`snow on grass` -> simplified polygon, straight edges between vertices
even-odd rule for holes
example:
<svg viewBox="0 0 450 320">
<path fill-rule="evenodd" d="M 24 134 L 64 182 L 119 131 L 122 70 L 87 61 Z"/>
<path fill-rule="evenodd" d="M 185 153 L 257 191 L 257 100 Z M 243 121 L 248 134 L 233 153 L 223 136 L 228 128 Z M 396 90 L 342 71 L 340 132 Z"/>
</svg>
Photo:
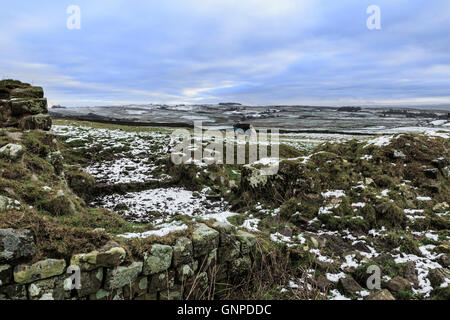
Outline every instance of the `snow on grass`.
<svg viewBox="0 0 450 320">
<path fill-rule="evenodd" d="M 330 293 L 329 300 L 351 300 L 351 299 L 346 297 L 340 293 L 337 289 L 333 289 L 335 290 L 331 290 Z"/>
<path fill-rule="evenodd" d="M 123 195 L 117 194 L 103 196 L 95 201 L 93 205 L 117 211 L 128 220 L 136 222 L 147 222 L 160 223 L 166 221 L 172 217 L 178 215 L 183 215 L 203 217 L 213 217 L 219 220 L 223 220 L 234 214 L 228 211 L 228 204 L 224 201 L 211 201 L 207 199 L 205 193 L 197 193 L 195 194 L 191 191 L 180 188 L 159 188 L 136 192 L 127 193 Z"/>
<path fill-rule="evenodd" d="M 326 273 L 326 277 L 328 280 L 333 282 L 336 283 L 342 278 L 345 278 L 346 276 L 347 275 L 343 272 L 341 272 L 336 274 Z"/>
<path fill-rule="evenodd" d="M 127 233 L 119 235 L 117 236 L 120 237 L 129 239 L 134 238 L 146 238 L 151 236 L 162 237 L 166 236 L 171 233 L 181 231 L 188 229 L 187 225 L 180 222 L 174 221 L 175 222 L 158 225 L 159 229 L 155 230 L 148 231 L 141 233 Z"/>
<path fill-rule="evenodd" d="M 332 263 L 335 261 L 332 259 L 322 255 L 319 249 L 310 249 L 309 252 L 314 254 L 317 258 L 319 261 L 328 263 Z"/>
<path fill-rule="evenodd" d="M 433 199 L 430 197 L 420 196 L 419 195 L 416 199 L 420 201 L 430 201 Z"/>
<path fill-rule="evenodd" d="M 245 220 L 242 226 L 244 228 L 248 230 L 253 232 L 257 232 L 259 231 L 258 226 L 260 219 L 256 218 L 252 218 L 254 219 L 249 219 Z"/>
<path fill-rule="evenodd" d="M 345 196 L 345 192 L 342 190 L 327 190 L 327 192 L 323 192 L 322 195 L 325 198 L 335 197 L 336 198 L 343 197 Z"/>
<path fill-rule="evenodd" d="M 391 143 L 393 136 L 382 136 L 375 138 L 368 141 L 364 147 L 365 148 L 371 145 L 380 147 L 389 145 Z"/>
</svg>

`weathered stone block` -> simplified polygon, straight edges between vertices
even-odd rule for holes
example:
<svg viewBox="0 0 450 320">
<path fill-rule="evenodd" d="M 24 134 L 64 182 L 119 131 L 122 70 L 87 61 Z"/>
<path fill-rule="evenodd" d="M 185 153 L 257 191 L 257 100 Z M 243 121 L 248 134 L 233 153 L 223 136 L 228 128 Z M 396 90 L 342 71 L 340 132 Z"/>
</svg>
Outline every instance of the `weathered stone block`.
<svg viewBox="0 0 450 320">
<path fill-rule="evenodd" d="M 15 267 L 14 272 L 14 282 L 21 284 L 25 284 L 63 274 L 65 270 L 66 266 L 65 260 L 61 259 L 60 260 L 54 259 L 47 259 L 35 263 L 30 265 L 22 264 Z"/>
<path fill-rule="evenodd" d="M 12 284 L 13 285 L 8 285 L 0 288 L 0 300 L 4 299 L 15 300 L 27 300 L 27 293 L 26 286 L 24 285 Z"/>
<path fill-rule="evenodd" d="M 154 244 L 151 249 L 150 253 L 144 253 L 144 264 L 143 273 L 146 275 L 150 275 L 158 273 L 167 270 L 171 266 L 172 260 L 173 250 L 171 246 L 166 245 Z"/>
<path fill-rule="evenodd" d="M 77 294 L 79 297 L 83 297 L 88 296 L 92 294 L 94 294 L 100 290 L 102 283 L 103 278 L 104 276 L 102 267 L 98 269 L 93 271 L 86 271 L 80 272 L 81 280 L 80 278 L 81 284 L 81 289 L 77 289 Z"/>
<path fill-rule="evenodd" d="M 220 239 L 219 246 L 226 246 L 230 244 L 235 238 L 234 233 L 235 235 L 236 229 L 233 225 L 232 225 L 228 223 L 218 221 L 213 224 L 213 228 L 218 231 L 220 235 Z"/>
<path fill-rule="evenodd" d="M 15 116 L 31 115 L 44 114 L 48 114 L 47 103 L 47 99 L 43 98 L 38 99 L 20 99 L 11 101 L 11 107 L 12 115 Z"/>
<path fill-rule="evenodd" d="M 82 271 L 89 271 L 94 270 L 100 267 L 104 267 L 111 268 L 115 267 L 119 265 L 125 260 L 126 256 L 126 252 L 123 248 L 112 242 L 111 242 L 102 247 L 99 252 L 96 250 L 86 254 L 77 254 L 71 257 L 71 265 L 79 266 Z"/>
<path fill-rule="evenodd" d="M 124 299 L 131 300 L 132 300 L 147 293 L 148 285 L 148 278 L 145 276 L 141 276 L 136 279 L 131 285 L 127 285 L 123 287 L 123 291 Z"/>
<path fill-rule="evenodd" d="M 12 229 L 0 229 L 0 263 L 18 261 L 29 259 L 35 254 L 36 250 L 33 234 L 30 230 L 24 229 Z"/>
<path fill-rule="evenodd" d="M 182 264 L 187 264 L 192 262 L 193 260 L 193 248 L 192 241 L 186 237 L 182 237 L 182 238 L 177 239 L 175 244 L 173 247 L 173 265 L 176 267 Z"/>
<path fill-rule="evenodd" d="M 208 254 L 212 250 L 218 247 L 219 243 L 219 232 L 209 227 L 204 224 L 199 224 L 192 234 L 192 238 L 194 253 L 194 257 L 196 258 L 200 256 Z"/>
<path fill-rule="evenodd" d="M 137 279 L 138 275 L 142 272 L 143 264 L 142 262 L 135 262 L 128 266 L 120 266 L 113 269 L 108 269 L 106 277 L 105 286 L 106 289 L 118 289 L 131 284 Z"/>
<path fill-rule="evenodd" d="M 149 288 L 149 292 L 154 292 L 171 289 L 174 285 L 175 278 L 175 274 L 174 270 L 169 272 L 164 272 L 151 276 L 150 281 Z"/>
<path fill-rule="evenodd" d="M 10 93 L 10 97 L 11 99 L 16 98 L 43 98 L 44 96 L 44 92 L 42 87 L 32 86 L 34 87 L 16 88 L 11 90 Z"/>
<path fill-rule="evenodd" d="M 51 128 L 52 124 L 52 120 L 50 116 L 45 114 L 36 114 L 38 115 L 34 115 L 26 116 L 20 119 L 19 124 L 19 128 L 23 130 L 42 130 L 49 131 Z"/>
<path fill-rule="evenodd" d="M 230 263 L 230 268 L 229 273 L 232 278 L 240 277 L 241 276 L 246 275 L 250 271 L 251 265 L 251 260 L 249 256 L 245 256 L 234 260 Z"/>
<path fill-rule="evenodd" d="M 236 235 L 241 244 L 241 251 L 243 255 L 250 253 L 253 249 L 256 243 L 256 237 L 253 235 L 249 233 L 239 230 Z"/>
<path fill-rule="evenodd" d="M 220 263 L 229 262 L 234 260 L 238 258 L 240 254 L 240 250 L 241 244 L 238 240 L 230 242 L 228 246 L 219 247 L 218 256 L 219 261 Z"/>
</svg>

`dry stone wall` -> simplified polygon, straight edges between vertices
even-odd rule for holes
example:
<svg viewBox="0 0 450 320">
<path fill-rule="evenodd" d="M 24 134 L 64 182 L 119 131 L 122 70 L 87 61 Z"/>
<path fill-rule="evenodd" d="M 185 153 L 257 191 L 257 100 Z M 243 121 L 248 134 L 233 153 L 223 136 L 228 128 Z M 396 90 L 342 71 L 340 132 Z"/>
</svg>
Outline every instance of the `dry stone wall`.
<svg viewBox="0 0 450 320">
<path fill-rule="evenodd" d="M 249 272 L 254 258 L 254 250 L 256 239 L 252 234 L 237 230 L 229 224 L 217 222 L 210 226 L 202 223 L 196 224 L 190 236 L 177 237 L 171 245 L 153 243 L 141 260 L 129 262 L 126 249 L 113 240 L 97 250 L 84 253 L 75 253 L 69 261 L 62 259 L 45 259 L 32 263 L 36 250 L 35 237 L 29 229 L 0 229 L 0 299 L 23 300 L 122 300 L 126 299 L 151 300 L 200 299 L 210 295 L 214 286 L 217 295 L 222 283 L 231 284 L 239 280 Z"/>
</svg>

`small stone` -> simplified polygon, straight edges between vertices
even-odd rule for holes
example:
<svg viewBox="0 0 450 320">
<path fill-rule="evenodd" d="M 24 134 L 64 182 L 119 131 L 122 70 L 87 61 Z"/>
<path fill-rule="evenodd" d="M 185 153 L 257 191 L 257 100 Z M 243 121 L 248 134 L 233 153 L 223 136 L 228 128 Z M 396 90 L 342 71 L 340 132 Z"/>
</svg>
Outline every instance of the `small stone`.
<svg viewBox="0 0 450 320">
<path fill-rule="evenodd" d="M 316 284 L 320 291 L 321 290 L 323 292 L 327 292 L 328 289 L 333 286 L 333 282 L 327 279 L 327 277 L 323 275 L 319 275 L 316 281 Z"/>
<path fill-rule="evenodd" d="M 442 171 L 443 175 L 447 178 L 450 178 L 450 166 L 448 166 L 443 168 L 442 167 Z"/>
<path fill-rule="evenodd" d="M 440 261 L 443 266 L 448 268 L 450 265 L 450 256 L 447 254 L 442 254 L 441 258 L 440 256 Z"/>
<path fill-rule="evenodd" d="M 120 266 L 113 269 L 108 269 L 106 277 L 105 286 L 106 289 L 116 289 L 124 287 L 124 286 L 132 284 L 133 282 L 138 276 L 142 271 L 143 266 L 143 262 L 135 262 L 128 266 Z"/>
<path fill-rule="evenodd" d="M 411 283 L 406 279 L 402 277 L 398 276 L 392 279 L 387 282 L 386 287 L 392 292 L 397 292 L 411 290 Z"/>
<path fill-rule="evenodd" d="M 65 284 L 67 278 L 66 274 L 61 276 L 55 277 L 48 279 L 38 281 L 31 284 L 28 288 L 29 295 L 31 300 L 62 300 L 70 298 L 71 294 L 71 288 L 66 287 Z"/>
<path fill-rule="evenodd" d="M 94 294 L 99 291 L 102 285 L 103 275 L 103 270 L 104 269 L 100 268 L 99 269 L 92 271 L 84 271 L 80 273 L 81 277 L 81 289 L 77 289 L 77 294 L 79 297 L 83 297 L 88 296 L 92 294 Z"/>
<path fill-rule="evenodd" d="M 16 266 L 14 270 L 14 282 L 21 284 L 25 284 L 59 275 L 63 274 L 66 267 L 66 263 L 64 259 L 56 260 L 58 259 L 47 259 L 35 263 L 31 265 L 26 265 L 24 264 Z"/>
<path fill-rule="evenodd" d="M 287 237 L 292 237 L 293 232 L 292 228 L 288 227 L 290 226 L 286 226 L 278 232 L 280 233 L 280 234 Z"/>
<path fill-rule="evenodd" d="M 418 277 L 415 265 L 413 261 L 408 261 L 405 266 L 403 270 L 404 274 L 404 276 L 409 282 L 413 284 L 414 288 L 418 288 L 419 284 L 419 282 Z"/>
<path fill-rule="evenodd" d="M 365 300 L 396 300 L 389 290 L 385 289 L 378 291 L 373 293 L 366 298 Z"/>
<path fill-rule="evenodd" d="M 393 149 L 393 156 L 394 158 L 405 159 L 406 157 L 406 155 L 401 151 L 399 151 L 395 149 Z"/>
<path fill-rule="evenodd" d="M 19 201 L 3 196 L 0 196 L 0 212 L 10 211 L 15 210 L 13 211 L 18 211 L 23 212 L 24 210 L 23 206 L 21 205 Z"/>
<path fill-rule="evenodd" d="M 0 148 L 0 155 L 14 161 L 22 159 L 22 157 L 25 151 L 24 147 L 20 145 L 10 143 Z"/>
<path fill-rule="evenodd" d="M 166 270 L 170 267 L 172 262 L 173 250 L 171 246 L 158 244 L 153 244 L 150 253 L 144 253 L 144 262 L 143 273 L 146 275 L 150 275 L 158 273 Z"/>
<path fill-rule="evenodd" d="M 29 230 L 25 229 L 0 229 L 0 263 L 9 262 L 25 261 L 26 260 L 32 258 L 36 251 L 36 247 L 34 241 L 33 233 Z"/>
<path fill-rule="evenodd" d="M 364 289 L 350 276 L 347 276 L 349 277 L 339 279 L 338 286 L 343 292 L 345 294 L 351 295 L 361 291 Z"/>
</svg>

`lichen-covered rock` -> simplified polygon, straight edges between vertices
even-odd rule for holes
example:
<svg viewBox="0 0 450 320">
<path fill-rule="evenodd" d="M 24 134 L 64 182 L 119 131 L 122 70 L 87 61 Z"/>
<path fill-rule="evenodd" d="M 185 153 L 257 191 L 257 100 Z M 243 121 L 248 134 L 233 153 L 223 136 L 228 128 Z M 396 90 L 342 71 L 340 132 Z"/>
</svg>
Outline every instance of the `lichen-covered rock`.
<svg viewBox="0 0 450 320">
<path fill-rule="evenodd" d="M 256 243 L 256 237 L 253 235 L 249 233 L 239 230 L 236 235 L 241 244 L 241 250 L 242 254 L 246 255 L 252 251 Z"/>
<path fill-rule="evenodd" d="M 155 292 L 159 291 L 166 290 L 173 288 L 175 281 L 175 274 L 174 270 L 169 272 L 164 272 L 151 276 L 150 281 L 149 288 L 149 292 Z"/>
<path fill-rule="evenodd" d="M 20 145 L 10 143 L 0 148 L 0 155 L 4 157 L 14 161 L 22 159 L 22 157 L 25 151 L 24 147 Z"/>
<path fill-rule="evenodd" d="M 131 284 L 137 279 L 138 275 L 142 272 L 143 264 L 142 262 L 135 262 L 128 266 L 120 266 L 113 269 L 108 269 L 106 277 L 105 286 L 106 289 L 118 289 Z"/>
<path fill-rule="evenodd" d="M 411 283 L 406 279 L 402 277 L 398 276 L 392 279 L 387 282 L 386 287 L 392 292 L 398 292 L 402 291 L 411 290 Z"/>
<path fill-rule="evenodd" d="M 263 171 L 250 165 L 245 165 L 241 171 L 242 174 L 241 179 L 241 184 L 245 190 L 251 189 L 262 188 L 267 184 L 269 175 L 266 174 L 265 175 Z"/>
<path fill-rule="evenodd" d="M 367 300 L 396 300 L 389 290 L 385 289 L 378 291 L 373 293 L 366 298 L 364 299 Z"/>
<path fill-rule="evenodd" d="M 0 265 L 0 286 L 3 286 L 10 283 L 11 281 L 12 276 L 12 272 L 13 268 L 9 265 L 5 264 L 7 265 Z"/>
<path fill-rule="evenodd" d="M 34 238 L 32 232 L 26 229 L 10 229 L 0 229 L 0 263 L 9 262 L 24 261 L 31 258 L 36 252 L 36 247 L 34 242 Z"/>
<path fill-rule="evenodd" d="M 71 287 L 66 284 L 69 276 L 64 275 L 60 276 L 47 279 L 43 280 L 32 283 L 28 286 L 28 292 L 31 300 L 62 300 L 70 298 L 71 294 Z"/>
<path fill-rule="evenodd" d="M 33 264 L 22 264 L 15 267 L 14 272 L 14 282 L 21 284 L 27 284 L 39 280 L 44 279 L 63 274 L 65 270 L 66 266 L 65 260 L 61 259 L 48 259 L 40 261 Z"/>
<path fill-rule="evenodd" d="M 23 211 L 24 209 L 22 205 L 21 205 L 19 201 L 3 196 L 0 195 L 0 213 L 3 212 L 12 210 L 17 211 Z"/>
<path fill-rule="evenodd" d="M 141 276 L 136 279 L 131 285 L 127 285 L 123 287 L 123 293 L 124 299 L 131 300 L 135 299 L 136 297 L 144 295 L 147 293 L 148 285 L 148 278 L 145 276 Z"/>
<path fill-rule="evenodd" d="M 101 289 L 94 294 L 93 294 L 89 296 L 89 300 L 124 300 L 123 292 L 123 288 L 117 288 L 119 289 L 109 290 Z"/>
<path fill-rule="evenodd" d="M 11 106 L 12 114 L 15 116 L 31 115 L 44 114 L 48 113 L 47 104 L 47 99 L 43 98 L 39 98 L 35 99 L 19 99 L 11 101 Z"/>
<path fill-rule="evenodd" d="M 239 258 L 232 261 L 231 260 L 229 273 L 232 278 L 237 278 L 242 276 L 248 274 L 251 268 L 251 260 L 249 256 L 246 256 Z"/>
<path fill-rule="evenodd" d="M 437 203 L 433 208 L 433 211 L 438 212 L 444 212 L 450 208 L 450 206 L 447 202 Z"/>
<path fill-rule="evenodd" d="M 428 277 L 433 287 L 439 287 L 443 284 L 448 281 L 450 281 L 450 270 L 445 268 L 436 268 L 438 269 L 433 269 L 429 271 Z"/>
<path fill-rule="evenodd" d="M 166 270 L 171 266 L 172 260 L 173 250 L 171 246 L 158 244 L 153 244 L 149 254 L 147 251 L 144 255 L 144 262 L 143 273 L 146 275 L 150 275 L 154 274 L 159 273 Z"/>
<path fill-rule="evenodd" d="M 192 238 L 194 253 L 194 257 L 196 258 L 200 256 L 208 254 L 212 250 L 218 247 L 219 243 L 219 232 L 209 227 L 204 224 L 199 224 L 195 230 L 193 231 Z"/>
<path fill-rule="evenodd" d="M 6 286 L 0 287 L 0 300 L 27 300 L 27 293 L 26 286 L 24 285 L 12 284 Z"/>
<path fill-rule="evenodd" d="M 76 290 L 79 297 L 83 297 L 88 296 L 92 294 L 94 294 L 99 291 L 102 285 L 103 276 L 104 276 L 102 267 L 98 269 L 93 271 L 88 271 L 80 272 L 80 276 L 81 288 Z"/>
<path fill-rule="evenodd" d="M 193 248 L 192 241 L 189 239 L 185 237 L 180 237 L 182 238 L 177 239 L 175 244 L 173 247 L 173 265 L 176 267 L 182 264 L 187 264 L 192 262 L 193 260 Z"/>
<path fill-rule="evenodd" d="M 207 272 L 201 272 L 187 282 L 184 289 L 184 297 L 186 300 L 190 300 L 194 299 L 197 300 L 204 298 L 207 293 L 208 289 L 208 276 Z"/>
<path fill-rule="evenodd" d="M 339 279 L 338 286 L 339 289 L 345 294 L 352 295 L 363 290 L 361 286 L 350 276 L 347 276 L 349 277 Z"/>
<path fill-rule="evenodd" d="M 186 282 L 187 280 L 193 276 L 198 268 L 198 261 L 194 261 L 196 262 L 190 264 L 182 265 L 177 268 L 177 277 L 178 281 L 182 282 Z"/>
<path fill-rule="evenodd" d="M 23 130 L 42 130 L 49 131 L 51 128 L 52 124 L 52 120 L 50 116 L 46 114 L 36 114 L 38 115 L 34 115 L 26 116 L 20 119 L 19 124 L 19 128 Z"/>
<path fill-rule="evenodd" d="M 120 247 L 115 242 L 109 242 L 103 247 L 98 251 L 96 250 L 86 254 L 77 254 L 71 257 L 71 265 L 79 266 L 82 271 L 89 271 L 94 270 L 100 267 L 106 267 L 110 268 L 115 267 L 119 265 L 125 260 L 126 256 L 126 252 L 124 248 Z"/>
</svg>

